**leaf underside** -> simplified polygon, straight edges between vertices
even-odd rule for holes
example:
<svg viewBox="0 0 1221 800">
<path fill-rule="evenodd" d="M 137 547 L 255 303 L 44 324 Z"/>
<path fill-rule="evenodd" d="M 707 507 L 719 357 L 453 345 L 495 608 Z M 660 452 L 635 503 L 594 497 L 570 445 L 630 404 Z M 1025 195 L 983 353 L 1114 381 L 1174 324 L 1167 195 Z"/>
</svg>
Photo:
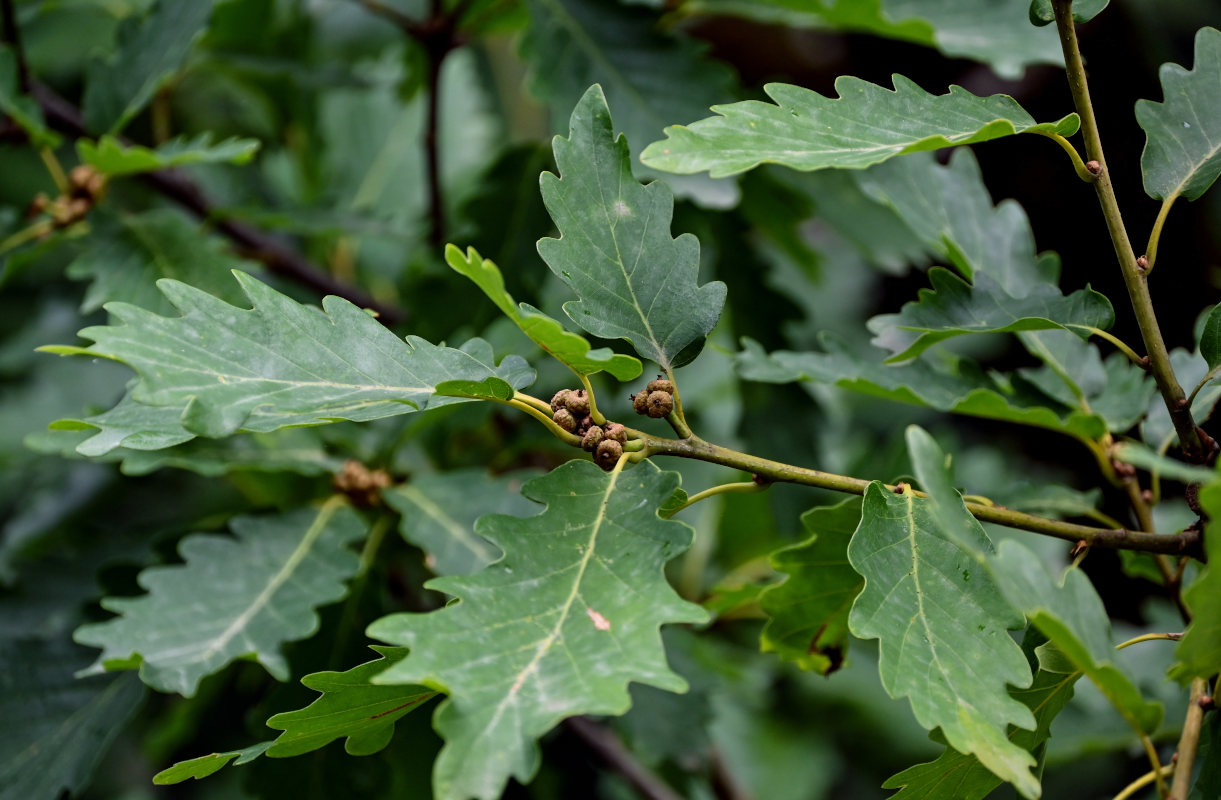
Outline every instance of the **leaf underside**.
<svg viewBox="0 0 1221 800">
<path fill-rule="evenodd" d="M 1171 670 L 1171 676 L 1182 681 L 1197 677 L 1207 677 L 1221 672 L 1221 565 L 1221 525 L 1216 521 L 1221 520 L 1221 486 L 1214 482 L 1199 491 L 1200 504 L 1208 516 L 1204 539 L 1208 564 L 1185 591 L 1183 597 L 1185 603 L 1192 613 L 1192 619 L 1175 651 L 1178 662 Z"/>
</svg>

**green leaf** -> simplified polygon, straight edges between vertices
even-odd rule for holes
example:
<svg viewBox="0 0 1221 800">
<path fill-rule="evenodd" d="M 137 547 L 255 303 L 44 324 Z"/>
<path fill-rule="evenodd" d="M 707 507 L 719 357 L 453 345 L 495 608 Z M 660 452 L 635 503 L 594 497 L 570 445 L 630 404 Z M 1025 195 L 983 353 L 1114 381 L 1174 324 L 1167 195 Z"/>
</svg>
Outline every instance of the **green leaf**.
<svg viewBox="0 0 1221 800">
<path fill-rule="evenodd" d="M 172 766 L 155 774 L 152 781 L 155 785 L 171 785 L 180 783 L 190 779 L 203 779 L 215 773 L 231 762 L 235 765 L 244 765 L 263 755 L 272 744 L 271 740 L 248 747 L 236 750 L 215 753 L 176 763 Z"/>
<path fill-rule="evenodd" d="M 865 586 L 853 605 L 848 624 L 856 636 L 880 639 L 879 670 L 885 689 L 893 698 L 909 697 L 916 718 L 925 728 L 940 728 L 949 744 L 958 751 L 974 755 L 994 773 L 1015 785 L 1025 798 L 1039 797 L 1039 783 L 1029 770 L 1036 762 L 1027 751 L 1011 742 L 1004 731 L 1009 723 L 1028 730 L 1036 727 L 1031 711 L 1008 694 L 1006 685 L 1029 686 L 1031 674 L 1020 649 L 1007 632 L 1022 625 L 1022 619 L 1000 595 L 991 577 L 978 560 L 992 546 L 977 522 L 962 531 L 945 531 L 934 514 L 933 503 L 910 493 L 894 494 L 876 481 L 866 490 L 861 521 L 847 553 L 853 568 L 865 577 Z"/>
<path fill-rule="evenodd" d="M 764 89 L 776 104 L 752 101 L 712 107 L 720 116 L 703 119 L 689 126 L 666 127 L 667 139 L 650 144 L 640 156 L 646 164 L 666 171 L 684 174 L 708 170 L 714 178 L 739 173 L 765 163 L 775 163 L 804 171 L 828 168 L 861 169 L 901 154 L 985 141 L 1024 132 L 1073 134 L 1080 123 L 1075 113 L 1053 123 L 1037 123 L 1010 97 L 1001 94 L 981 99 L 954 85 L 946 95 L 934 96 L 900 75 L 894 75 L 894 91 L 850 76 L 842 76 L 834 82 L 838 97 L 830 99 L 810 90 L 785 84 L 769 83 Z"/>
<path fill-rule="evenodd" d="M 142 476 L 163 468 L 185 469 L 209 478 L 242 471 L 287 472 L 308 476 L 334 474 L 342 468 L 344 459 L 330 453 L 313 431 L 304 429 L 287 429 L 268 434 L 251 434 L 219 440 L 197 439 L 169 449 L 155 448 L 151 451 L 121 450 L 121 473 L 130 476 Z"/>
<path fill-rule="evenodd" d="M 1116 444 L 1110 454 L 1115 460 L 1141 468 L 1151 472 L 1156 472 L 1164 479 L 1176 480 L 1186 484 L 1197 483 L 1207 484 L 1216 481 L 1220 475 L 1213 469 L 1186 463 L 1159 453 L 1135 442 L 1126 441 Z"/>
<path fill-rule="evenodd" d="M 54 421 L 47 427 L 54 431 L 98 431 L 72 447 L 76 453 L 88 457 L 101 457 L 120 447 L 140 451 L 170 448 L 193 439 L 194 435 L 181 425 L 182 409 L 170 406 L 161 407 L 144 405 L 134 401 L 129 392 L 115 407 L 99 414 L 79 419 L 67 418 Z"/>
<path fill-rule="evenodd" d="M 1083 672 L 1136 730 L 1148 734 L 1156 730 L 1162 718 L 1162 704 L 1144 700 L 1132 680 L 1121 671 L 1114 661 L 1114 650 L 1110 642 L 1110 620 L 1097 593 L 1087 577 L 1078 569 L 1068 569 L 1060 583 L 1055 582 L 1033 553 L 1018 541 L 1006 540 L 1001 543 L 996 554 L 989 559 L 989 569 L 1005 598 L 1028 617 L 1029 621 L 1043 633 L 1075 668 Z"/>
<path fill-rule="evenodd" d="M 743 340 L 744 350 L 735 357 L 735 366 L 743 379 L 773 383 L 785 383 L 802 380 L 829 384 L 889 400 L 934 408 L 938 410 L 1046 428 L 1082 439 L 1095 439 L 1107 433 L 1102 418 L 1078 410 L 1053 408 L 1046 398 L 1025 396 L 982 370 L 972 362 L 946 354 L 938 361 L 924 358 L 900 365 L 884 364 L 874 353 L 857 355 L 829 334 L 821 338 L 826 352 L 799 352 L 780 351 L 766 355 L 756 342 Z"/>
<path fill-rule="evenodd" d="M 1175 651 L 1178 662 L 1170 671 L 1171 677 L 1184 682 L 1195 677 L 1209 677 L 1221 671 L 1221 566 L 1221 516 L 1221 486 L 1214 482 L 1200 489 L 1199 500 L 1204 512 L 1208 515 L 1204 533 L 1204 545 L 1208 564 L 1184 592 L 1183 600 L 1192 613 L 1192 619 Z"/>
<path fill-rule="evenodd" d="M 155 209 L 138 214 L 123 214 L 115 224 L 98 223 L 98 235 L 89 237 L 82 252 L 67 266 L 67 275 L 76 280 L 91 280 L 81 304 L 82 313 L 89 313 L 112 301 L 122 301 L 162 314 L 171 314 L 174 308 L 157 288 L 156 280 L 166 278 L 182 281 L 231 303 L 239 303 L 243 297 L 230 272 L 235 268 L 258 272 L 262 265 L 236 257 L 218 238 L 209 235 L 199 223 L 174 210 Z"/>
<path fill-rule="evenodd" d="M 778 653 L 782 660 L 794 661 L 801 667 L 825 675 L 841 668 L 848 646 L 848 612 L 864 582 L 847 561 L 847 547 L 861 517 L 860 499 L 852 498 L 834 506 L 813 509 L 802 515 L 802 523 L 811 535 L 806 541 L 773 553 L 770 560 L 773 567 L 788 576 L 782 583 L 768 587 L 759 597 L 759 604 L 769 618 L 761 634 L 761 651 Z"/>
<path fill-rule="evenodd" d="M 936 760 L 911 767 L 891 777 L 883 784 L 883 788 L 902 788 L 888 800 L 983 800 L 1003 782 L 975 758 L 948 747 Z M 1007 736 L 1014 744 L 1032 753 L 1049 739 L 1051 723 L 1072 697 L 1074 685 L 1080 676 L 1078 671 L 1064 672 L 1044 666 L 1037 671 L 1030 687 L 1024 689 L 1012 688 L 1009 694 L 1029 708 L 1036 721 L 1037 730 L 1029 731 L 1010 726 Z"/>
<path fill-rule="evenodd" d="M 1027 23 L 1027 0 L 990 0 L 986 4 L 973 0 L 689 0 L 683 4 L 683 12 L 720 16 L 737 15 L 773 24 L 795 27 L 813 27 L 865 33 L 935 47 L 948 57 L 973 59 L 988 64 L 999 76 L 1018 79 L 1028 64 L 1063 64 L 1058 38 L 1051 32 L 1034 30 Z"/>
<path fill-rule="evenodd" d="M 1019 337 L 1029 352 L 1039 358 L 1045 364 L 1037 369 L 1024 368 L 1017 371 L 1021 377 L 1052 398 L 1069 407 L 1081 407 L 1102 418 L 1111 432 L 1126 432 L 1143 417 L 1156 391 L 1156 386 L 1147 373 L 1119 352 L 1112 353 L 1104 362 L 1097 348 L 1070 332 L 1050 330 L 1022 333 Z"/>
<path fill-rule="evenodd" d="M 638 360 L 629 356 L 616 354 L 606 348 L 593 349 L 584 337 L 565 330 L 560 322 L 525 303 L 517 304 L 506 290 L 500 270 L 491 260 L 483 259 L 472 246 L 464 257 L 460 249 L 451 244 L 446 247 L 445 256 L 447 262 L 453 269 L 469 278 L 492 300 L 494 304 L 543 350 L 580 375 L 589 375 L 605 370 L 621 381 L 632 381 L 640 375 L 643 367 Z"/>
<path fill-rule="evenodd" d="M 195 41 L 203 32 L 212 13 L 212 2 L 176 2 L 172 0 L 159 0 L 142 21 L 129 16 L 119 27 L 117 49 L 105 60 L 95 59 L 86 72 L 83 106 L 87 128 L 96 131 L 117 133 L 150 102 L 158 90 L 178 71 Z"/>
<path fill-rule="evenodd" d="M 557 126 L 567 117 L 592 83 L 601 84 L 632 150 L 629 165 L 642 179 L 657 175 L 637 161 L 643 146 L 668 124 L 698 120 L 712 104 L 737 95 L 733 72 L 723 62 L 703 56 L 704 46 L 668 26 L 659 25 L 657 13 L 601 0 L 529 0 L 525 4 L 531 19 L 521 38 L 520 55 L 530 67 L 530 90 L 546 104 Z M 680 196 L 691 196 L 704 205 L 721 208 L 735 205 L 738 191 L 733 181 L 715 181 L 703 177 L 673 181 L 670 188 Z"/>
<path fill-rule="evenodd" d="M 1079 24 L 1088 22 L 1104 10 L 1109 4 L 1110 0 L 1076 0 L 1072 5 L 1072 18 L 1074 22 Z M 1034 25 L 1041 27 L 1055 23 L 1055 16 L 1051 0 L 1030 0 L 1029 13 L 1030 22 Z"/>
<path fill-rule="evenodd" d="M 1031 285 L 1022 297 L 1009 296 L 987 273 L 979 273 L 971 285 L 945 268 L 935 268 L 928 272 L 932 289 L 920 289 L 918 301 L 906 303 L 900 313 L 876 316 L 868 322 L 875 335 L 872 343 L 894 353 L 886 362 L 898 362 L 912 358 L 937 343 L 959 335 L 1061 329 L 1072 331 L 1085 339 L 1090 335 L 1082 327 L 1107 328 L 1114 323 L 1114 313 L 1110 303 L 1104 296 L 1087 288 L 1066 296 L 1054 287 L 1044 284 Z"/>
<path fill-rule="evenodd" d="M 47 127 L 38 103 L 32 98 L 21 93 L 17 59 L 12 49 L 6 44 L 0 46 L 0 113 L 6 115 L 30 137 L 31 143 L 40 148 L 56 148 L 61 138 Z"/>
<path fill-rule="evenodd" d="M 1197 759 L 1200 769 L 1188 800 L 1214 800 L 1221 795 L 1221 714 L 1206 715 L 1201 734 Z"/>
<path fill-rule="evenodd" d="M 672 238 L 669 231 L 674 204 L 669 190 L 662 181 L 642 186 L 632 179 L 624 137 L 614 138 L 611 118 L 601 88 L 595 85 L 587 91 L 572 113 L 569 138 L 556 137 L 553 145 L 561 177 L 546 172 L 539 178 L 544 201 L 562 236 L 540 239 L 537 249 L 552 270 L 582 298 L 563 307 L 575 323 L 597 337 L 627 339 L 641 356 L 655 361 L 667 372 L 694 359 L 718 319 L 727 289 L 720 281 L 698 286 L 699 242 L 691 233 Z"/>
<path fill-rule="evenodd" d="M 955 149 L 947 166 L 940 165 L 932 153 L 912 154 L 905 158 L 891 160 L 851 174 L 861 191 L 874 200 L 891 208 L 929 250 L 944 259 L 967 279 L 973 281 L 978 273 L 986 273 L 1011 296 L 1021 298 L 1034 284 L 1057 283 L 1059 276 L 1055 263 L 1040 260 L 1036 253 L 1033 233 L 1024 210 L 1014 201 L 1008 199 L 994 206 L 981 174 L 978 162 L 969 148 Z"/>
<path fill-rule="evenodd" d="M 1214 28 L 1201 28 L 1195 38 L 1195 69 L 1190 71 L 1174 64 L 1164 64 L 1159 71 L 1165 100 L 1161 103 L 1145 100 L 1136 102 L 1136 119 L 1148 136 L 1141 160 L 1145 191 L 1154 198 L 1170 201 L 1180 196 L 1193 200 L 1199 197 L 1214 183 L 1221 171 L 1221 103 L 1216 102 L 1221 86 L 1221 32 Z"/>
<path fill-rule="evenodd" d="M 370 636 L 411 648 L 408 658 L 375 678 L 376 684 L 417 683 L 449 693 L 437 712 L 433 724 L 447 742 L 434 766 L 434 793 L 439 800 L 472 797 L 498 799 L 510 775 L 527 782 L 539 767 L 539 753 L 535 741 L 565 717 L 580 714 L 622 714 L 630 706 L 627 683 L 633 681 L 681 692 L 687 684 L 667 667 L 659 633 L 661 624 L 703 621 L 705 611 L 681 599 L 664 580 L 663 565 L 690 545 L 692 530 L 683 523 L 659 519 L 656 509 L 677 489 L 679 477 L 645 462 L 629 470 L 606 473 L 587 461 L 572 461 L 524 486 L 523 495 L 548 506 L 542 514 L 527 518 L 484 516 L 476 532 L 506 552 L 504 558 L 472 576 L 435 578 L 425 586 L 455 596 L 458 601 L 430 614 L 394 614 L 370 625 Z M 500 647 L 475 632 L 494 629 Z"/>
<path fill-rule="evenodd" d="M 492 477 L 480 468 L 421 475 L 382 491 L 381 496 L 388 505 L 401 514 L 399 529 L 404 539 L 424 550 L 428 556 L 428 566 L 438 575 L 471 574 L 494 562 L 500 555 L 499 548 L 475 533 L 476 521 L 486 514 L 505 514 L 526 516 L 538 511 L 538 506 L 520 494 L 522 481 L 530 474 L 520 472 Z"/>
<path fill-rule="evenodd" d="M 125 145 L 116 137 L 104 134 L 96 143 L 86 139 L 79 139 L 75 145 L 81 162 L 89 164 L 105 175 L 115 177 L 135 174 L 195 163 L 220 163 L 245 164 L 251 161 L 261 144 L 257 140 L 232 137 L 214 144 L 212 132 L 204 132 L 193 138 L 182 136 L 153 148 L 131 144 Z"/>
<path fill-rule="evenodd" d="M 161 280 L 157 286 L 183 315 L 169 319 L 125 303 L 109 303 L 105 308 L 122 324 L 84 329 L 80 335 L 96 342 L 87 348 L 57 346 L 41 348 L 50 352 L 106 357 L 128 364 L 140 375 L 131 397 L 140 404 L 179 408 L 181 425 L 192 434 L 219 438 L 243 429 L 264 432 L 288 426 L 317 425 L 341 419 L 364 421 L 435 407 L 462 399 L 434 397 L 436 384 L 449 380 L 477 381 L 499 376 L 518 389 L 534 378 L 523 359 L 509 355 L 498 368 L 478 360 L 491 349 L 476 341 L 466 345 L 474 354 L 409 337 L 405 343 L 354 304 L 331 295 L 323 299 L 323 312 L 296 302 L 242 273 L 234 273 L 254 308 L 241 309 L 177 281 Z"/>
<path fill-rule="evenodd" d="M 65 637 L 61 638 L 0 639 L 0 713 L 6 721 L 0 741 L 0 800 L 57 800 L 67 794 L 83 796 L 93 772 L 128 719 L 137 711 L 144 693 L 141 684 L 132 676 L 78 678 L 73 676 L 82 652 Z"/>
<path fill-rule="evenodd" d="M 273 716 L 268 721 L 268 726 L 283 731 L 267 751 L 268 757 L 290 757 L 318 749 L 341 737 L 345 737 L 345 752 L 357 756 L 370 755 L 383 749 L 392 738 L 396 721 L 418 707 L 437 693 L 419 686 L 377 685 L 370 682 L 374 676 L 399 663 L 407 654 L 406 649 L 373 646 L 382 657 L 341 673 L 332 671 L 313 673 L 302 678 L 303 685 L 323 694 L 306 708 Z"/>
<path fill-rule="evenodd" d="M 257 660 L 279 681 L 288 679 L 288 666 L 280 650 L 280 644 L 314 634 L 319 623 L 314 609 L 342 598 L 347 592 L 343 582 L 357 571 L 358 557 L 347 547 L 366 533 L 365 524 L 355 512 L 333 500 L 316 509 L 302 508 L 272 517 L 235 517 L 230 525 L 237 538 L 205 534 L 188 535 L 178 548 L 186 564 L 150 568 L 140 573 L 139 582 L 149 593 L 136 598 L 104 598 L 102 606 L 120 616 L 105 622 L 82 626 L 74 635 L 78 642 L 104 649 L 90 672 L 138 668 L 142 680 L 155 689 L 192 696 L 202 679 L 241 657 Z"/>
<path fill-rule="evenodd" d="M 1209 311 L 1199 339 L 1198 347 L 1210 370 L 1215 369 L 1221 365 L 1221 304 L 1217 304 Z"/>
</svg>

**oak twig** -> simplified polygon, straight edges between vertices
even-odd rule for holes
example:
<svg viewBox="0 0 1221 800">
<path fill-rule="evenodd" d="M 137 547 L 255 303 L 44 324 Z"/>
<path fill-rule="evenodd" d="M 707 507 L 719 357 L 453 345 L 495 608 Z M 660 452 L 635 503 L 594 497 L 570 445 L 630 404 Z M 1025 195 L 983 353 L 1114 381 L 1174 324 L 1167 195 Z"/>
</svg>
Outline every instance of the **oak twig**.
<svg viewBox="0 0 1221 800">
<path fill-rule="evenodd" d="M 1203 722 L 1204 710 L 1200 702 L 1206 691 L 1207 683 L 1204 678 L 1196 678 L 1191 682 L 1190 698 L 1177 751 L 1177 762 L 1168 800 L 1186 800 L 1190 791 L 1193 768 Z"/>
<path fill-rule="evenodd" d="M 1072 0 L 1052 0 L 1057 27 L 1066 64 L 1067 77 L 1075 108 L 1081 119 L 1081 129 L 1088 158 L 1097 163 L 1099 167 L 1094 185 L 1148 356 L 1150 372 L 1154 377 L 1178 436 L 1185 456 L 1194 463 L 1204 463 L 1208 454 L 1200 438 L 1183 390 L 1174 373 L 1153 306 L 1147 282 L 1147 269 L 1140 268 L 1124 225 L 1102 147 L 1096 119 L 1090 99 L 1086 76 L 1071 12 Z"/>
</svg>

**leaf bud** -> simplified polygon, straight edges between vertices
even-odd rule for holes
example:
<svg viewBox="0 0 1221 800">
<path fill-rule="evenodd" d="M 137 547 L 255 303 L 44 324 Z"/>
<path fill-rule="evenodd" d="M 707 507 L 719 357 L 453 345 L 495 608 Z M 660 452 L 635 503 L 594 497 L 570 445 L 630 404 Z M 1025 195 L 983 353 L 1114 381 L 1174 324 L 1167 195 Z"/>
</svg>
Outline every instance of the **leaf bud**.
<svg viewBox="0 0 1221 800">
<path fill-rule="evenodd" d="M 618 442 L 622 444 L 627 442 L 627 432 L 625 426 L 619 423 L 613 422 L 609 422 L 605 427 L 603 431 L 604 437 Z"/>
<path fill-rule="evenodd" d="M 569 391 L 563 402 L 566 408 L 571 412 L 578 417 L 589 414 L 590 410 L 590 404 L 587 392 L 583 389 Z"/>
<path fill-rule="evenodd" d="M 565 408 L 560 408 L 554 412 L 553 419 L 558 426 L 571 433 L 576 431 L 578 423 L 575 417 Z"/>
<path fill-rule="evenodd" d="M 651 393 L 655 391 L 660 391 L 673 394 L 674 390 L 674 386 L 672 382 L 659 376 L 659 378 L 649 382 L 646 387 L 646 392 Z"/>
<path fill-rule="evenodd" d="M 647 413 L 648 408 L 647 401 L 648 393 L 643 391 L 633 394 L 631 397 L 633 403 L 633 407 L 636 413 L 643 415 Z"/>
<path fill-rule="evenodd" d="M 554 412 L 566 407 L 567 398 L 571 390 L 567 389 L 561 389 L 553 395 L 550 405 Z"/>
<path fill-rule="evenodd" d="M 602 468 L 607 471 L 612 470 L 618 462 L 623 452 L 622 444 L 610 439 L 603 439 L 597 446 L 594 457 L 595 462 Z"/>
<path fill-rule="evenodd" d="M 590 427 L 583 437 L 582 444 L 583 449 L 592 453 L 604 438 L 604 432 L 602 428 L 596 425 Z"/>
<path fill-rule="evenodd" d="M 674 404 L 672 395 L 664 391 L 653 391 L 648 394 L 647 401 L 647 415 L 652 418 L 659 419 L 668 416 L 673 410 Z"/>
<path fill-rule="evenodd" d="M 1102 168 L 1100 162 L 1096 160 L 1089 160 L 1085 165 L 1087 171 L 1092 175 L 1097 176 L 1101 174 Z"/>
</svg>

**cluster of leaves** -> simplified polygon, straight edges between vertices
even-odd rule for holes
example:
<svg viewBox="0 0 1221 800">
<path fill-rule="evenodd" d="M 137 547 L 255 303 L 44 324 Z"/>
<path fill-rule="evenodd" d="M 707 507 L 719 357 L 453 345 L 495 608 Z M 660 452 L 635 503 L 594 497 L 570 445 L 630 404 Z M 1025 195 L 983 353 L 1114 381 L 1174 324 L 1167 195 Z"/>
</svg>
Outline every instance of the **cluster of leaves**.
<svg viewBox="0 0 1221 800">
<path fill-rule="evenodd" d="M 1109 244 L 1080 265 L 1037 250 L 1027 212 L 1010 199 L 995 205 L 971 145 L 1009 149 L 1011 161 L 1048 159 L 1066 187 L 1093 177 L 1062 157 L 1083 121 L 1064 106 L 1041 123 L 1014 98 L 894 76 L 888 85 L 845 75 L 826 94 L 785 82 L 752 88 L 698 42 L 726 19 L 742 30 L 867 34 L 889 47 L 980 62 L 1005 79 L 1063 61 L 1050 2 L 953 0 L 609 2 L 605 0 L 308 3 L 249 0 L 46 3 L 2 1 L 0 172 L 0 357 L 0 648 L 4 718 L 25 721 L 0 737 L 0 799 L 108 796 L 132 771 L 200 797 L 574 797 L 681 796 L 983 798 L 1005 783 L 1024 798 L 1071 796 L 1085 779 L 1119 790 L 1146 771 L 1153 792 L 1185 723 L 1202 730 L 1192 797 L 1211 798 L 1221 784 L 1218 715 L 1185 714 L 1186 689 L 1221 672 L 1221 477 L 1172 459 L 1178 431 L 1150 369 L 1111 329 L 1131 314 L 1085 282 L 1107 283 Z M 1162 102 L 1140 101 L 1132 121 L 1147 137 L 1140 170 L 1162 226 L 1175 200 L 1202 198 L 1221 172 L 1221 32 L 1200 28 L 1190 66 L 1161 69 Z M 1000 504 L 1045 532 L 1205 528 L 1179 560 L 1137 552 L 1070 560 L 1062 543 L 976 520 Z M 1206 427 L 1221 390 L 1221 311 L 1201 315 L 1192 345 L 1168 354 L 1195 422 Z M 622 459 L 599 469 L 554 421 L 547 400 L 559 388 L 586 388 L 591 422 L 627 424 Z M 631 415 L 648 361 L 677 387 L 668 424 Z M 1116 586 L 1148 601 L 1125 620 L 1107 614 Z M 594 740 L 580 716 L 601 718 L 599 757 L 564 758 Z M 1173 638 L 1116 650 L 1122 641 L 1161 630 Z M 1081 1 L 1073 17 L 1089 23 L 1108 3 Z M 1057 463 L 1073 458 L 1091 478 L 1071 478 Z M 857 491 L 847 501 L 810 487 Z"/>
</svg>

